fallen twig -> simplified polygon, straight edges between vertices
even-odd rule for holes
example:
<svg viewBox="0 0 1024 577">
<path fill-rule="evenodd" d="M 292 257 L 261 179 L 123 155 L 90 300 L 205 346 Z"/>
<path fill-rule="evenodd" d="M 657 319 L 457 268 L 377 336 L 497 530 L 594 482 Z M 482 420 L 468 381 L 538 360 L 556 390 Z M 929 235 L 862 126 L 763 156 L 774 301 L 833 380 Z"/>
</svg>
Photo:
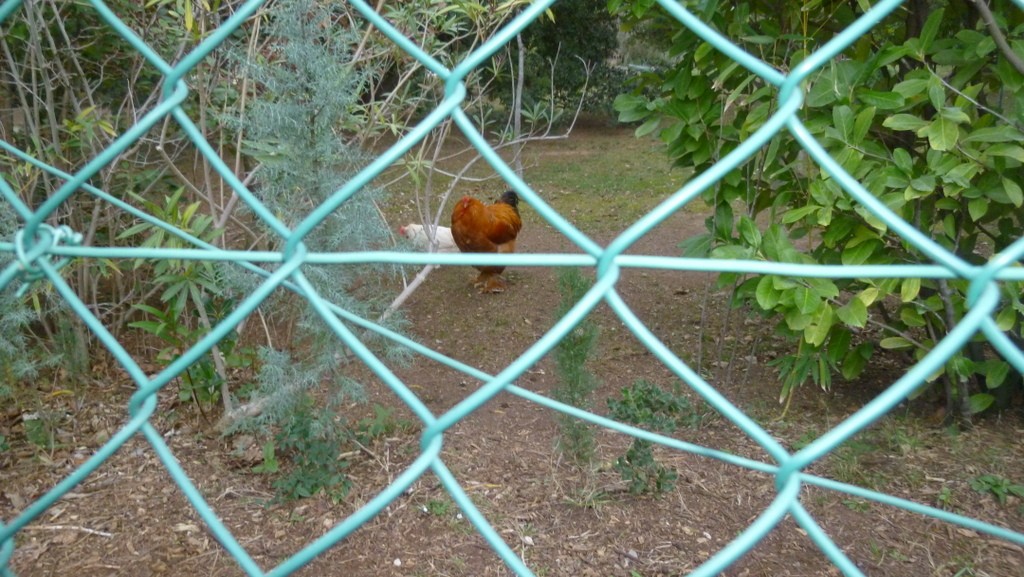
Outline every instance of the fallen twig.
<svg viewBox="0 0 1024 577">
<path fill-rule="evenodd" d="M 68 530 L 82 532 L 89 534 L 110 538 L 114 535 L 108 532 L 91 529 L 85 527 L 64 525 L 33 525 L 24 527 L 24 531 L 39 530 Z"/>
</svg>

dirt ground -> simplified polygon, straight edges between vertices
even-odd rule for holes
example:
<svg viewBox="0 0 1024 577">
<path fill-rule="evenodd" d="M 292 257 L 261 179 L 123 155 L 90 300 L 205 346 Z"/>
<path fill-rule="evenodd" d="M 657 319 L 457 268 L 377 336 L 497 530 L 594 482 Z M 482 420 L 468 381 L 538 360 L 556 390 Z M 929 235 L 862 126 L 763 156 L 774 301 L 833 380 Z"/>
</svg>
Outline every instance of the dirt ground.
<svg viewBox="0 0 1024 577">
<path fill-rule="evenodd" d="M 612 464 L 628 448 L 629 437 L 596 429 L 597 455 L 593 470 L 581 471 L 559 456 L 557 415 L 517 396 L 503 392 L 446 432 L 440 457 L 495 530 L 536 575 L 649 577 L 687 574 L 731 541 L 770 504 L 775 495 L 774 478 L 709 459 L 659 448 L 655 457 L 679 473 L 674 488 L 662 495 L 631 495 Z M 143 438 L 137 436 L 84 482 L 19 533 L 10 567 L 18 576 L 170 575 L 223 576 L 244 574 L 188 504 Z M 804 387 L 782 420 L 776 376 L 767 363 L 785 350 L 767 327 L 723 306 L 727 295 L 712 288 L 707 274 L 632 269 L 623 273 L 616 290 L 653 332 L 680 357 L 700 365 L 702 375 L 789 448 L 799 448 L 862 406 L 906 369 L 902 358 L 880 356 L 857 382 L 837 381 L 830 392 Z M 238 453 L 238 439 L 215 436 L 192 405 L 178 403 L 176 392 L 163 393 L 153 422 L 210 505 L 260 567 L 268 572 L 378 494 L 419 455 L 419 426 L 406 424 L 351 458 L 352 493 L 338 504 L 323 496 L 272 505 L 271 477 L 251 472 L 253 460 Z M 970 516 L 1018 531 L 1024 530 L 1024 503 L 1011 495 L 1005 503 L 970 488 L 971 480 L 988 473 L 1024 484 L 1024 427 L 1019 412 L 989 419 L 957 435 L 938 427 L 927 404 L 902 407 L 827 459 L 811 466 L 811 472 Z M 1024 547 L 977 532 L 851 496 L 804 486 L 800 502 L 865 574 L 876 576 L 1024 576 Z M 447 265 L 434 272 L 404 306 L 411 336 L 440 352 L 495 375 L 552 327 L 559 298 L 556 270 L 542 267 L 509 269 L 507 293 L 483 296 L 471 288 L 472 270 Z M 429 471 L 380 514 L 295 574 L 308 576 L 482 576 L 511 574 Z M 0 431 L 11 440 L 11 449 L 0 453 L 0 518 L 10 519 L 68 474 L 124 422 L 131 384 L 125 379 L 98 382 L 82 399 L 58 399 L 66 411 L 58 429 L 61 448 L 45 452 L 25 442 L 18 415 L 0 412 Z M 604 304 L 592 316 L 599 328 L 598 351 L 589 365 L 599 382 L 594 411 L 607 415 L 607 400 L 641 377 L 669 389 L 680 381 L 637 341 Z M 799 577 L 841 574 L 789 518 L 722 575 Z M 438 416 L 481 386 L 477 380 L 421 358 L 395 371 Z M 674 437 L 765 462 L 771 458 L 727 420 L 709 411 L 696 428 L 678 430 Z M 684 210 L 650 233 L 630 252 L 676 256 L 680 240 L 703 229 L 704 214 Z M 565 238 L 523 206 L 525 225 L 517 246 L 520 252 L 579 252 Z M 516 382 L 524 388 L 548 396 L 559 382 L 552 358 L 545 358 Z M 368 377 L 369 401 L 397 409 L 396 418 L 414 421 L 394 394 Z M 583 231 L 603 245 L 625 226 L 612 216 Z M 351 407 L 354 414 L 367 413 L 369 405 Z"/>
</svg>

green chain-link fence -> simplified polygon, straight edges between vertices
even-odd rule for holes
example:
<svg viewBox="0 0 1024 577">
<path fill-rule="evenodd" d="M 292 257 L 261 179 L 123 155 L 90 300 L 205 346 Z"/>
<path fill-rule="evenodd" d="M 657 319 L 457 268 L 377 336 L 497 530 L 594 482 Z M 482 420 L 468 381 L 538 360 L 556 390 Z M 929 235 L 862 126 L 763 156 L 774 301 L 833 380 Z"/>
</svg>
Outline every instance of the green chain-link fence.
<svg viewBox="0 0 1024 577">
<path fill-rule="evenodd" d="M 607 428 L 673 448 L 775 476 L 777 493 L 772 503 L 733 540 L 690 575 L 715 576 L 733 563 L 790 515 L 845 576 L 862 574 L 799 502 L 803 485 L 812 485 L 925 515 L 1024 546 L 1024 534 L 899 498 L 808 474 L 802 471 L 873 422 L 906 397 L 980 331 L 1018 371 L 1024 373 L 1024 356 L 998 328 L 991 316 L 999 301 L 999 281 L 1024 280 L 1024 270 L 1014 264 L 1024 256 L 1024 238 L 980 266 L 969 264 L 899 218 L 836 163 L 801 122 L 802 83 L 901 4 L 899 0 L 883 0 L 786 75 L 740 49 L 674 2 L 659 0 L 664 9 L 690 30 L 778 89 L 778 110 L 760 129 L 710 169 L 698 175 L 603 248 L 566 221 L 508 167 L 483 138 L 460 107 L 467 93 L 462 80 L 550 7 L 554 0 L 535 1 L 451 71 L 429 56 L 361 0 L 350 2 L 369 22 L 446 83 L 444 102 L 292 230 L 275 218 L 227 168 L 180 105 L 190 93 L 182 78 L 261 7 L 262 0 L 247 2 L 175 66 L 162 59 L 98 0 L 89 1 L 99 15 L 165 77 L 161 103 L 75 174 L 66 174 L 0 140 L 0 148 L 65 182 L 37 207 L 27 206 L 5 180 L 0 180 L 0 194 L 22 223 L 15 237 L 0 242 L 0 249 L 15 258 L 0 274 L 0 290 L 48 281 L 134 380 L 138 388 L 128 407 L 131 419 L 94 455 L 15 518 L 0 524 L 0 574 L 7 576 L 17 534 L 95 470 L 137 433 L 149 441 L 165 468 L 220 543 L 248 575 L 288 575 L 372 519 L 430 469 L 497 554 L 518 575 L 534 574 L 478 511 L 440 457 L 445 431 L 502 391 Z M 269 572 L 264 572 L 217 517 L 148 419 L 155 410 L 157 393 L 229 333 L 269 295 L 282 287 L 304 296 L 343 343 L 385 382 L 424 424 L 420 455 L 394 482 L 356 512 Z M 302 240 L 329 215 L 450 116 L 486 160 L 540 215 L 583 250 L 584 254 L 523 254 L 486 256 L 487 262 L 523 266 L 584 266 L 596 269 L 596 283 L 586 295 L 537 342 L 497 375 L 488 375 L 319 298 L 302 271 L 305 264 L 381 263 L 410 264 L 482 264 L 480 256 L 389 252 L 359 253 L 310 253 Z M 833 278 L 961 278 L 970 281 L 970 311 L 928 355 L 866 406 L 796 453 L 790 453 L 717 391 L 653 335 L 616 294 L 616 282 L 623 267 Z M 638 239 L 749 158 L 782 130 L 788 130 L 807 152 L 850 196 L 935 262 L 930 265 L 870 266 L 815 266 L 768 262 L 687 259 L 622 254 Z M 538 361 L 603 300 L 647 348 L 711 406 L 753 439 L 774 463 L 745 458 L 639 430 L 563 404 L 515 386 L 513 382 Z M 263 283 L 198 343 L 155 376 L 148 376 L 58 273 L 63 263 L 76 259 L 185 259 L 233 262 L 265 277 Z M 173 117 L 220 175 L 266 224 L 287 241 L 283 251 L 268 253 L 222 250 L 180 231 L 88 184 L 89 179 L 166 117 Z M 92 195 L 190 242 L 194 249 L 162 249 L 85 247 L 76 231 L 44 224 L 57 208 L 75 194 Z M 351 326 L 375 332 L 426 357 L 483 380 L 486 384 L 442 415 L 436 415 L 359 340 Z M 0 25 L 20 7 L 20 0 L 9 0 L 0 5 Z M 256 262 L 277 266 L 270 273 Z"/>
</svg>

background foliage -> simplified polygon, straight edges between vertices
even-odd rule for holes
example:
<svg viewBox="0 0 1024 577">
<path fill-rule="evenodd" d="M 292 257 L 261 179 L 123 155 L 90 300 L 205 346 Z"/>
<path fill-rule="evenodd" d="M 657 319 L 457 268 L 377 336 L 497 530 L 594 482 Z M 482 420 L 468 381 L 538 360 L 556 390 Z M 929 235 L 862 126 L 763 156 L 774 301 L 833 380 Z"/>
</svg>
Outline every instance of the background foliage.
<svg viewBox="0 0 1024 577">
<path fill-rule="evenodd" d="M 556 101 L 563 106 L 571 106 L 580 96 L 586 85 L 585 109 L 595 112 L 610 111 L 611 101 L 621 88 L 625 72 L 611 65 L 618 49 L 617 22 L 613 15 L 606 9 L 602 0 L 560 0 L 551 8 L 551 18 L 541 19 L 528 29 L 524 35 L 524 41 L 529 51 L 528 57 L 527 98 L 534 102 L 544 102 L 553 91 Z"/>
<path fill-rule="evenodd" d="M 802 114 L 804 124 L 848 172 L 901 217 L 971 263 L 980 263 L 1018 238 L 1024 213 L 1022 132 L 1024 31 L 1019 12 L 1004 2 L 992 3 L 996 17 L 978 10 L 979 3 L 918 0 L 907 4 L 900 18 L 882 22 L 810 81 Z M 792 340 L 795 351 L 775 361 L 783 379 L 781 398 L 788 399 L 797 385 L 810 381 L 828 389 L 834 372 L 850 380 L 861 374 L 878 347 L 906 351 L 911 358 L 921 359 L 965 313 L 967 282 L 908 279 L 859 279 L 851 281 L 722 275 L 720 284 L 734 286 L 734 302 L 776 320 L 777 331 Z M 825 264 L 883 264 L 928 262 L 924 256 L 851 199 L 786 135 L 780 135 L 741 168 L 732 172 L 703 198 L 715 208 L 704 235 L 686 240 L 682 246 L 687 255 Z M 676 164 L 701 172 L 760 127 L 776 109 L 776 90 L 691 33 L 649 1 L 612 1 L 608 4 L 629 25 L 660 32 L 674 63 L 641 75 L 633 91 L 616 99 L 620 120 L 639 123 L 637 135 L 657 133 Z M 704 20 L 759 58 L 782 70 L 790 69 L 862 14 L 867 4 L 814 1 L 779 5 L 754 1 L 725 6 L 715 2 L 687 3 Z M 980 338 L 931 379 L 946 398 L 949 414 L 969 418 L 1019 389 L 1020 377 Z M 997 323 L 1020 344 L 1023 316 L 1020 283 L 1007 282 Z"/>
</svg>

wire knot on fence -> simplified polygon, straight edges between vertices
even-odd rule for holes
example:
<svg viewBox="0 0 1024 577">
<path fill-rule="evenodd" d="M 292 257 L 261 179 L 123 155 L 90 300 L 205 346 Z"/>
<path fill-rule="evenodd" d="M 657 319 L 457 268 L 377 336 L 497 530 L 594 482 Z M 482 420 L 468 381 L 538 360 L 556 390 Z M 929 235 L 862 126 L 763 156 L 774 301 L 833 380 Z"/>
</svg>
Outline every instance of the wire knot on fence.
<svg viewBox="0 0 1024 577">
<path fill-rule="evenodd" d="M 61 246 L 80 246 L 83 240 L 82 234 L 75 232 L 67 225 L 62 225 L 55 227 L 45 224 L 40 224 L 32 238 L 28 238 L 27 228 L 18 229 L 14 238 L 14 251 L 20 267 L 18 278 L 22 284 L 16 293 L 20 298 L 30 288 L 31 284 L 44 278 L 45 274 L 38 266 L 37 261 L 50 255 L 53 250 Z M 70 258 L 61 258 L 53 266 L 54 270 L 59 270 L 70 262 Z"/>
</svg>

